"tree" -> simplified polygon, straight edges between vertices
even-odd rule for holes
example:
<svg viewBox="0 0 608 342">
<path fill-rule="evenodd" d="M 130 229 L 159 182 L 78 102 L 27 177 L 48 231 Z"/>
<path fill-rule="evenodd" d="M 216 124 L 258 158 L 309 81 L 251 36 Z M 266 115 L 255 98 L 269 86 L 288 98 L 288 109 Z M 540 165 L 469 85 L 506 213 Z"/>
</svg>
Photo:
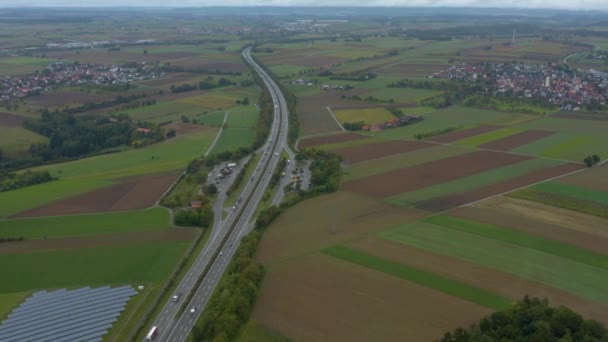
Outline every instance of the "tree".
<svg viewBox="0 0 608 342">
<path fill-rule="evenodd" d="M 593 160 L 593 158 L 588 156 L 584 160 L 585 165 L 588 167 L 592 167 L 594 163 Z"/>
<path fill-rule="evenodd" d="M 147 50 L 143 50 L 143 54 L 147 55 L 148 53 L 148 51 Z"/>
<path fill-rule="evenodd" d="M 174 129 L 170 129 L 166 134 L 166 138 L 172 138 L 176 137 L 176 131 Z"/>
<path fill-rule="evenodd" d="M 565 307 L 551 308 L 546 299 L 531 298 L 527 296 L 520 301 L 501 311 L 496 312 L 482 319 L 478 325 L 474 325 L 467 329 L 459 328 L 454 331 L 445 334 L 440 342 L 514 341 L 606 341 L 608 337 L 608 330 L 602 325 L 596 321 L 586 320 L 580 315 Z"/>
<path fill-rule="evenodd" d="M 598 164 L 600 161 L 600 157 L 596 154 L 595 153 L 592 157 L 594 164 Z"/>
<path fill-rule="evenodd" d="M 215 184 L 211 183 L 211 184 L 207 186 L 207 190 L 206 193 L 211 195 L 216 194 L 218 190 Z"/>
</svg>

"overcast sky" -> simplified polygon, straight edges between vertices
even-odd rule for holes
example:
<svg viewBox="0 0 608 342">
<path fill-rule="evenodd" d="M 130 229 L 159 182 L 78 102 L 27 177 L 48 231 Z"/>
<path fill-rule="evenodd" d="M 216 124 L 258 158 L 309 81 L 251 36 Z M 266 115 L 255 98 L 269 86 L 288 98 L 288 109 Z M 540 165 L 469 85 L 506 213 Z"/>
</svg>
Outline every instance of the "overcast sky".
<svg viewBox="0 0 608 342">
<path fill-rule="evenodd" d="M 325 6 L 351 6 L 355 5 L 376 6 L 448 6 L 471 7 L 501 7 L 579 9 L 586 10 L 608 10 L 608 0 L 359 0 L 236 0 L 182 0 L 178 1 L 156 0 L 106 0 L 102 1 L 96 0 L 0 0 L 0 7 L 47 6 L 125 6 L 155 6 L 178 7 L 205 6 Z"/>
</svg>

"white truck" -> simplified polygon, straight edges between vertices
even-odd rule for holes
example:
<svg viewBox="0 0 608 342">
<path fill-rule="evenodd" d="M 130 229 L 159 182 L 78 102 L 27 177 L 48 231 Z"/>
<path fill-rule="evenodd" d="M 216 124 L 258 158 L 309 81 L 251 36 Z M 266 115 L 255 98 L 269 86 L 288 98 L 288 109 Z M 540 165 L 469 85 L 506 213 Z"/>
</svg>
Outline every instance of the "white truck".
<svg viewBox="0 0 608 342">
<path fill-rule="evenodd" d="M 147 335 L 146 334 L 145 341 L 148 342 L 153 341 L 153 339 L 157 336 L 158 332 L 158 328 L 157 326 L 153 326 Z"/>
</svg>

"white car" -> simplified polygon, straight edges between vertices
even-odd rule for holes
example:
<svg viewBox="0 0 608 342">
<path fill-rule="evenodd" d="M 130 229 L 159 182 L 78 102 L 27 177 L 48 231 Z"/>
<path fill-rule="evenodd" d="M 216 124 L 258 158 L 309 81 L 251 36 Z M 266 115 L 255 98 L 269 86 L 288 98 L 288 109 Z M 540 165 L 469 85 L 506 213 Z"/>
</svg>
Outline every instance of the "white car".
<svg viewBox="0 0 608 342">
<path fill-rule="evenodd" d="M 196 312 L 197 308 L 195 307 L 194 307 L 190 309 L 190 314 L 192 315 Z"/>
</svg>

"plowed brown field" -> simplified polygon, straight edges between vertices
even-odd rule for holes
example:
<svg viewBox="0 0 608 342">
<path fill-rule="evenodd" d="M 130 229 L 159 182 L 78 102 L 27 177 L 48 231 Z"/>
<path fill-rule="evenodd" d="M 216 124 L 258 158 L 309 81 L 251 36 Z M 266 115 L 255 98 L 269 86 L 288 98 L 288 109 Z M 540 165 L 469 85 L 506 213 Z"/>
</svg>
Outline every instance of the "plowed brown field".
<svg viewBox="0 0 608 342">
<path fill-rule="evenodd" d="M 484 148 L 498 150 L 507 151 L 517 147 L 522 146 L 540 139 L 553 135 L 555 132 L 540 130 L 531 130 L 516 134 L 484 144 L 480 145 L 479 148 Z"/>
<path fill-rule="evenodd" d="M 427 142 L 419 141 L 392 140 L 382 142 L 366 144 L 362 145 L 332 150 L 332 152 L 341 155 L 346 163 L 355 163 L 367 160 L 379 158 L 392 155 L 404 153 L 424 148 L 435 146 Z"/>
<path fill-rule="evenodd" d="M 21 253 L 44 252 L 89 248 L 129 246 L 134 246 L 139 243 L 167 242 L 178 241 L 190 241 L 196 236 L 197 232 L 195 229 L 185 229 L 179 228 L 170 230 L 158 231 L 135 232 L 129 233 L 102 235 L 87 237 L 63 238 L 58 239 L 30 240 L 21 241 L 4 244 L 0 250 L 0 254 L 12 254 Z M 84 230 L 88 227 L 82 227 Z"/>
<path fill-rule="evenodd" d="M 447 331 L 459 326 L 467 326 L 490 313 L 488 309 L 452 296 L 394 277 L 327 256 L 316 254 L 277 267 L 269 268 L 253 312 L 253 319 L 272 329 L 297 341 L 432 341 L 438 339 Z"/>
<path fill-rule="evenodd" d="M 0 112 L 0 126 L 11 127 L 19 127 L 22 125 L 24 118 L 20 116 L 8 113 L 6 113 Z"/>
<path fill-rule="evenodd" d="M 103 212 L 120 211 L 142 209 L 152 206 L 176 179 L 179 174 L 176 172 L 166 173 L 134 177 L 112 186 L 62 200 L 37 208 L 26 211 L 13 216 L 18 217 L 57 216 L 64 215 L 97 212 Z"/>
<path fill-rule="evenodd" d="M 415 190 L 497 168 L 530 159 L 532 157 L 487 151 L 478 151 L 470 153 L 446 158 L 408 168 L 401 169 L 347 182 L 343 186 L 344 190 L 380 198 L 387 197 Z"/>
<path fill-rule="evenodd" d="M 488 197 L 526 186 L 548 179 L 569 173 L 575 171 L 580 170 L 583 166 L 576 164 L 564 164 L 531 172 L 525 175 L 512 179 L 496 183 L 492 185 L 472 190 L 465 192 L 437 198 L 417 203 L 416 207 L 422 209 L 436 212 L 466 204 Z"/>
</svg>

